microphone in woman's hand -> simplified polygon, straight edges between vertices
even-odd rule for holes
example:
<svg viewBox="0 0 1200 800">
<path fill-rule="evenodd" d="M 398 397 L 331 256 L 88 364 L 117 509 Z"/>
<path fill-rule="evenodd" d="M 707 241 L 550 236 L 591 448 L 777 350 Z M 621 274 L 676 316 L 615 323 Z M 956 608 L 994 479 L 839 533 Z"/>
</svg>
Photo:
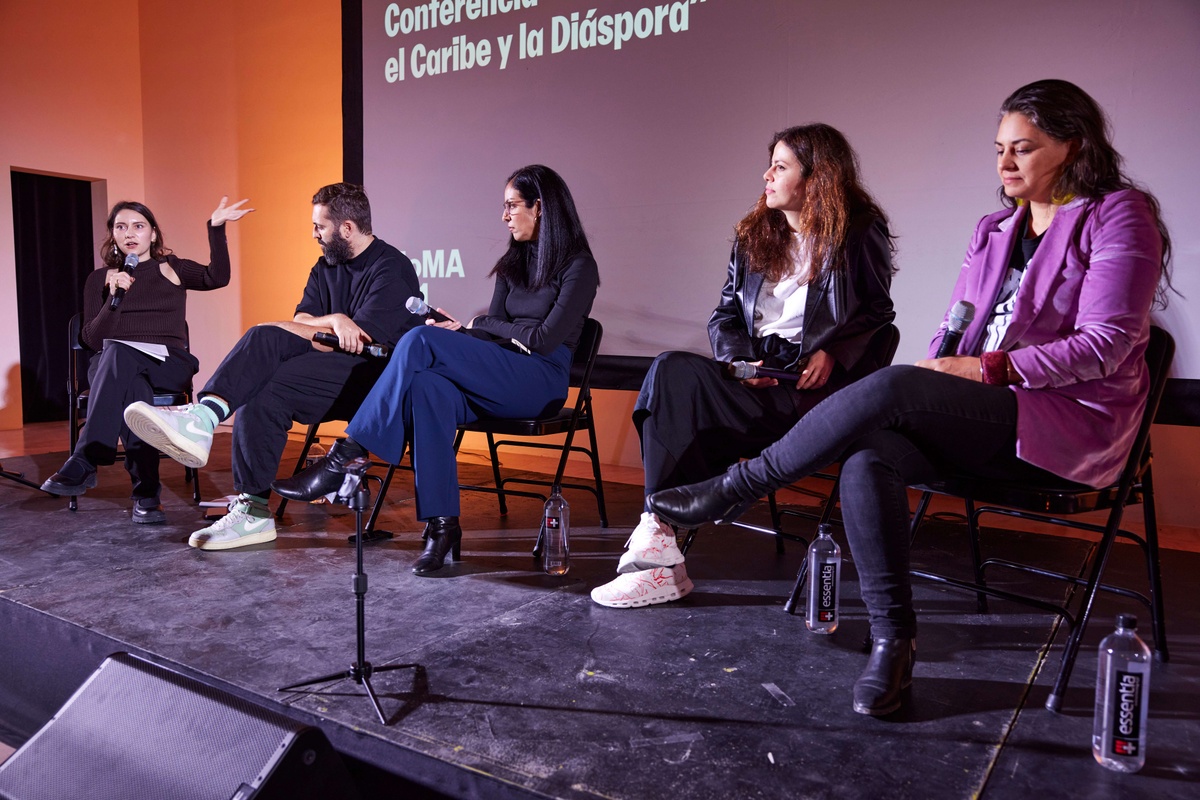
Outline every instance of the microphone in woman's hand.
<svg viewBox="0 0 1200 800">
<path fill-rule="evenodd" d="M 412 296 L 406 302 L 405 307 L 411 313 L 417 316 L 428 317 L 432 319 L 436 322 L 448 322 L 452 319 L 432 308 L 419 296 Z"/>
<path fill-rule="evenodd" d="M 973 320 L 975 313 L 975 308 L 973 304 L 964 300 L 959 300 L 951 309 L 945 333 L 944 333 L 935 358 L 943 358 L 957 355 L 958 348 L 965 330 Z"/>
<path fill-rule="evenodd" d="M 800 380 L 800 374 L 754 364 L 744 361 L 735 361 L 725 364 L 726 370 L 729 376 L 737 380 L 744 380 L 756 378 L 773 378 L 780 381 L 795 383 Z"/>
<path fill-rule="evenodd" d="M 120 272 L 129 272 L 139 264 L 139 257 L 134 253 L 128 253 L 123 264 L 119 269 Z M 126 293 L 125 287 L 118 287 L 113 294 L 110 301 L 110 308 L 114 310 L 117 309 Z"/>
</svg>

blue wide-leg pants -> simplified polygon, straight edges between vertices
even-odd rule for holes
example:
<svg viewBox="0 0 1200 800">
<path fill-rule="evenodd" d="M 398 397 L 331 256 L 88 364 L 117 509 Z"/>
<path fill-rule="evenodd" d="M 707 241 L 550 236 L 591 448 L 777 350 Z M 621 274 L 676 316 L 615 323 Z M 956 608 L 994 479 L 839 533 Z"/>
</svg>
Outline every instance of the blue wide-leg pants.
<svg viewBox="0 0 1200 800">
<path fill-rule="evenodd" d="M 347 427 L 348 436 L 387 462 L 398 463 L 403 455 L 405 442 L 411 437 L 418 520 L 460 515 L 457 469 L 453 445 L 458 425 L 484 418 L 526 418 L 552 413 L 562 407 L 567 395 L 572 353 L 563 345 L 547 355 L 517 353 L 471 335 L 427 325 L 408 331 L 397 345 L 386 368 Z"/>
</svg>

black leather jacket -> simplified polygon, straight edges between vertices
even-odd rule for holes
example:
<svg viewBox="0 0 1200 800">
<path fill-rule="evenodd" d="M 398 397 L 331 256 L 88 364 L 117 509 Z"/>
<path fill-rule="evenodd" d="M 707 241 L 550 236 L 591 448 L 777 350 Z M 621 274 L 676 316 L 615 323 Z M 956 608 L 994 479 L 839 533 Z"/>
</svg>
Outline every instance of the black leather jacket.
<svg viewBox="0 0 1200 800">
<path fill-rule="evenodd" d="M 778 368 L 794 367 L 816 350 L 823 350 L 834 358 L 842 373 L 852 373 L 867 351 L 872 335 L 895 318 L 890 292 L 892 265 L 886 226 L 882 221 L 871 217 L 860 217 L 852 221 L 847 244 L 848 269 L 824 272 L 808 289 L 801 343 L 797 345 L 775 336 L 752 337 L 756 299 L 764 281 L 763 274 L 748 272 L 740 243 L 734 244 L 720 303 L 709 320 L 708 329 L 714 357 L 720 361 L 764 360 L 765 365 Z"/>
</svg>

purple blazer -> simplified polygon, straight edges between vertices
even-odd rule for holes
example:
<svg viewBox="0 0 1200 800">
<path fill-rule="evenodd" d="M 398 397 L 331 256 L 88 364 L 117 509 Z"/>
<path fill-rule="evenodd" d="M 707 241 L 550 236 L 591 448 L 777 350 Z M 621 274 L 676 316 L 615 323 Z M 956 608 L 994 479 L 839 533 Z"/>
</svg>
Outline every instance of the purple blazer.
<svg viewBox="0 0 1200 800">
<path fill-rule="evenodd" d="M 1149 312 L 1160 277 L 1162 241 L 1144 193 L 1124 189 L 1097 200 L 1077 199 L 1060 207 L 1030 263 L 1017 295 L 1012 320 L 1001 346 L 1025 382 L 1011 387 L 1018 399 L 1017 454 L 1021 459 L 1070 480 L 1096 487 L 1114 483 L 1126 461 L 1144 409 L 1149 382 L 1144 355 L 1149 336 Z M 1026 208 L 1003 210 L 983 218 L 976 227 L 949 304 L 965 299 L 975 304 L 978 313 L 964 335 L 959 352 L 978 355 Z M 945 319 L 929 348 L 929 358 L 934 357 L 946 325 Z"/>
</svg>

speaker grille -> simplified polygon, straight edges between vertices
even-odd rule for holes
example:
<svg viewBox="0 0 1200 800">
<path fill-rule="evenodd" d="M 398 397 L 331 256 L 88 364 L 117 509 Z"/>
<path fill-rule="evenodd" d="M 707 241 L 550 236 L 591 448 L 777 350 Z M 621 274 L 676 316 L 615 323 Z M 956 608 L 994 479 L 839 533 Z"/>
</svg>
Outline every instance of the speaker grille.
<svg viewBox="0 0 1200 800">
<path fill-rule="evenodd" d="M 97 800 L 161 797 L 176 800 L 230 800 L 243 784 L 257 788 L 305 726 L 229 694 L 125 654 L 117 654 L 107 659 L 60 710 L 27 744 L 0 767 L 0 795 L 13 800 L 63 800 L 70 797 Z"/>
</svg>

